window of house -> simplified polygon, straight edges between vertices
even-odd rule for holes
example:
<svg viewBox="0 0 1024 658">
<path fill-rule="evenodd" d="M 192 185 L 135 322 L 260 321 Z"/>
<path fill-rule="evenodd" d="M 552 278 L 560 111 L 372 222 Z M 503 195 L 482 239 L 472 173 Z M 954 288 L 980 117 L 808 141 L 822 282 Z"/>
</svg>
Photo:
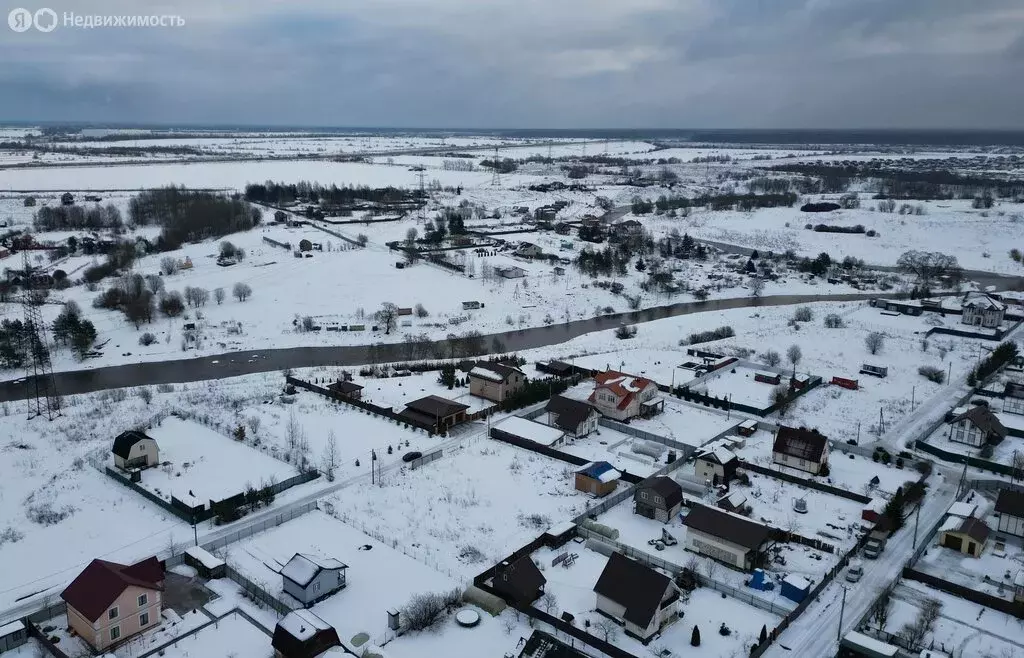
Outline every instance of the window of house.
<svg viewBox="0 0 1024 658">
<path fill-rule="evenodd" d="M 110 609 L 108 613 L 108 618 L 111 619 L 115 619 L 117 618 L 119 613 L 118 609 L 119 608 L 115 606 Z"/>
<path fill-rule="evenodd" d="M 142 594 L 138 596 L 138 607 L 143 607 L 147 605 L 148 601 L 148 595 L 146 594 Z"/>
<path fill-rule="evenodd" d="M 139 615 L 139 625 L 144 626 L 148 625 L 149 621 L 149 614 L 150 613 L 146 612 Z"/>
<path fill-rule="evenodd" d="M 109 632 L 111 641 L 115 641 L 121 636 L 120 630 L 118 625 L 111 627 Z"/>
<path fill-rule="evenodd" d="M 312 591 L 317 593 L 320 589 L 320 584 L 319 582 L 315 582 L 312 587 Z"/>
<path fill-rule="evenodd" d="M 663 502 L 661 497 L 656 495 L 654 499 L 654 501 L 656 504 L 660 504 Z"/>
<path fill-rule="evenodd" d="M 640 494 L 640 498 L 643 500 L 647 500 L 648 498 L 648 492 L 644 491 L 641 491 Z"/>
</svg>

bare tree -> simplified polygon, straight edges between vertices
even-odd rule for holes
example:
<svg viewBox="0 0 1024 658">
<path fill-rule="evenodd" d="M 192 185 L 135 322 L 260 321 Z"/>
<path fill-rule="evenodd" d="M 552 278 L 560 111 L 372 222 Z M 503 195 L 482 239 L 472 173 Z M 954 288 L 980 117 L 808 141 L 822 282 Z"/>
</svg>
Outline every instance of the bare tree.
<svg viewBox="0 0 1024 658">
<path fill-rule="evenodd" d="M 608 618 L 602 617 L 592 625 L 606 643 L 614 641 L 618 633 L 619 628 L 617 624 Z"/>
<path fill-rule="evenodd" d="M 773 367 L 777 366 L 781 361 L 781 356 L 777 351 L 773 350 L 768 350 L 762 355 L 762 359 L 766 365 Z"/>
<path fill-rule="evenodd" d="M 294 412 L 289 413 L 289 419 L 286 428 L 286 439 L 289 452 L 293 451 L 297 446 L 304 431 Z"/>
<path fill-rule="evenodd" d="M 375 314 L 375 320 L 385 328 L 385 333 L 388 334 L 397 327 L 398 307 L 394 304 L 390 302 L 385 302 Z"/>
<path fill-rule="evenodd" d="M 161 269 L 159 270 L 165 275 L 171 275 L 177 272 L 179 268 L 179 263 L 174 257 L 166 256 L 160 260 Z"/>
<path fill-rule="evenodd" d="M 751 297 L 757 299 L 762 296 L 766 283 L 764 279 L 760 277 L 754 277 L 750 282 Z"/>
<path fill-rule="evenodd" d="M 798 345 L 794 344 L 787 349 L 787 359 L 793 365 L 794 373 L 797 366 L 802 359 L 802 350 Z"/>
<path fill-rule="evenodd" d="M 783 417 L 788 409 L 791 401 L 791 398 L 788 386 L 784 383 L 781 383 L 774 387 L 771 393 L 771 404 L 777 407 L 780 417 Z"/>
<path fill-rule="evenodd" d="M 874 620 L 880 630 L 884 630 L 889 618 L 891 610 L 891 594 L 890 590 L 886 589 L 882 593 L 873 603 L 869 611 L 869 617 Z"/>
<path fill-rule="evenodd" d="M 239 301 L 244 302 L 252 293 L 252 289 L 247 283 L 239 282 L 233 286 L 233 294 Z"/>
<path fill-rule="evenodd" d="M 152 400 L 153 396 L 152 390 L 148 387 L 143 387 L 139 389 L 138 388 L 137 393 L 138 397 L 144 401 L 148 406 Z"/>
<path fill-rule="evenodd" d="M 557 610 L 558 603 L 557 598 L 552 592 L 546 592 L 538 599 L 538 607 L 548 614 L 553 615 Z"/>
<path fill-rule="evenodd" d="M 164 280 L 160 277 L 156 275 L 148 275 L 146 278 L 146 284 L 148 289 L 156 296 L 157 296 L 164 291 Z"/>
<path fill-rule="evenodd" d="M 219 287 L 214 290 L 214 297 L 217 304 L 220 305 L 222 304 L 226 296 L 225 291 L 223 287 Z"/>
<path fill-rule="evenodd" d="M 337 439 L 334 430 L 329 430 L 328 437 L 323 457 L 323 469 L 328 481 L 333 482 L 335 478 L 335 471 L 337 467 L 338 459 Z"/>
<path fill-rule="evenodd" d="M 869 352 L 873 355 L 877 354 L 884 347 L 885 335 L 879 332 L 870 332 L 865 339 L 865 345 Z"/>
<path fill-rule="evenodd" d="M 210 297 L 210 292 L 206 289 L 197 287 L 192 289 L 195 297 L 196 306 L 204 306 L 208 301 Z"/>
<path fill-rule="evenodd" d="M 261 418 L 258 416 L 252 416 L 247 419 L 247 424 L 253 436 L 256 434 L 261 425 Z"/>
</svg>

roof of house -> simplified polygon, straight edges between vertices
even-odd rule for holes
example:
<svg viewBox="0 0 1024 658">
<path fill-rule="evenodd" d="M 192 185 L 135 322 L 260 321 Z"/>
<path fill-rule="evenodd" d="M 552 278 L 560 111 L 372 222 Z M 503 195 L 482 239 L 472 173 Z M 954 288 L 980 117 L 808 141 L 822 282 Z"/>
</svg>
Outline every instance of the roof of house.
<svg viewBox="0 0 1024 658">
<path fill-rule="evenodd" d="M 629 375 L 621 372 L 609 370 L 594 376 L 595 384 L 595 389 L 587 399 L 592 402 L 596 400 L 597 390 L 606 389 L 612 392 L 620 401 L 617 406 L 621 410 L 629 406 L 636 394 L 656 383 L 646 378 Z"/>
<path fill-rule="evenodd" d="M 691 510 L 684 520 L 684 524 L 688 527 L 703 533 L 714 536 L 749 549 L 755 550 L 768 540 L 770 533 L 769 527 L 734 514 L 703 505 L 697 504 Z"/>
<path fill-rule="evenodd" d="M 1024 518 L 1024 493 L 1010 489 L 1000 489 L 994 510 L 997 512 Z"/>
<path fill-rule="evenodd" d="M 469 406 L 434 395 L 431 395 L 406 403 L 407 408 L 434 418 L 443 418 L 469 409 Z"/>
<path fill-rule="evenodd" d="M 532 596 L 546 583 L 546 579 L 529 555 L 525 555 L 511 564 L 503 563 L 499 566 L 493 580 L 494 586 L 512 594 L 518 599 L 523 599 Z"/>
<path fill-rule="evenodd" d="M 605 483 L 621 478 L 621 473 L 613 467 L 610 463 L 603 461 L 589 463 L 577 470 L 576 473 L 599 481 Z"/>
<path fill-rule="evenodd" d="M 716 445 L 696 455 L 696 459 L 715 464 L 724 465 L 728 464 L 738 459 L 736 454 L 722 445 Z"/>
<path fill-rule="evenodd" d="M 307 609 L 298 609 L 287 614 L 277 623 L 272 640 L 272 647 L 288 658 L 313 658 L 319 655 L 331 646 L 340 646 L 340 640 L 335 629 L 329 624 Z M 318 641 L 309 643 L 319 635 Z"/>
<path fill-rule="evenodd" d="M 585 402 L 560 395 L 551 398 L 545 407 L 546 412 L 556 414 L 555 425 L 566 431 L 575 431 L 591 414 L 596 413 L 592 406 Z"/>
<path fill-rule="evenodd" d="M 1005 304 L 984 293 L 975 291 L 973 292 L 968 292 L 965 296 L 961 306 L 973 308 L 981 310 L 1005 310 Z"/>
<path fill-rule="evenodd" d="M 659 476 L 646 479 L 638 484 L 634 496 L 635 498 L 643 489 L 651 489 L 665 501 L 665 508 L 670 508 L 682 502 L 683 495 L 681 486 L 669 477 Z"/>
<path fill-rule="evenodd" d="M 717 502 L 718 506 L 729 511 L 733 511 L 739 509 L 745 505 L 747 501 L 746 495 L 739 491 L 733 491 L 720 497 Z"/>
<path fill-rule="evenodd" d="M 361 391 L 364 387 L 353 382 L 344 380 L 339 380 L 329 385 L 328 388 L 343 394 L 349 394 Z"/>
<path fill-rule="evenodd" d="M 61 598 L 90 622 L 96 621 L 121 594 L 127 587 L 134 586 L 149 590 L 161 590 L 164 577 L 164 567 L 154 556 L 140 562 L 130 565 L 124 565 L 103 560 L 95 559 L 75 578 L 61 594 Z"/>
<path fill-rule="evenodd" d="M 956 423 L 966 419 L 968 420 L 987 435 L 994 434 L 1004 438 L 1007 434 L 1007 431 L 996 415 L 991 411 L 987 405 L 975 405 L 966 411 L 954 417 L 950 423 Z"/>
<path fill-rule="evenodd" d="M 565 435 L 561 429 L 516 416 L 512 416 L 495 425 L 493 429 L 505 432 L 515 437 L 528 440 L 546 446 L 551 446 Z"/>
<path fill-rule="evenodd" d="M 508 365 L 495 362 L 488 362 L 482 361 L 476 363 L 474 367 L 469 371 L 469 377 L 477 377 L 498 382 L 505 382 L 511 377 L 516 374 L 525 375 L 522 371 L 517 368 Z"/>
<path fill-rule="evenodd" d="M 307 586 L 322 571 L 327 570 L 346 569 L 347 565 L 333 558 L 324 558 L 308 554 L 296 553 L 285 565 L 280 572 L 283 577 L 302 587 Z"/>
<path fill-rule="evenodd" d="M 982 520 L 972 517 L 968 517 L 962 520 L 955 532 L 965 534 L 980 543 L 985 542 L 990 533 L 990 528 Z"/>
<path fill-rule="evenodd" d="M 773 445 L 773 453 L 780 453 L 810 461 L 819 462 L 827 447 L 827 438 L 815 429 L 799 428 L 780 426 Z"/>
<path fill-rule="evenodd" d="M 1020 398 L 1024 398 L 1024 385 L 1016 382 L 1007 382 L 1004 389 L 1004 397 Z"/>
<path fill-rule="evenodd" d="M 606 597 L 624 607 L 623 618 L 641 628 L 645 628 L 649 626 L 671 582 L 669 577 L 615 551 L 610 557 L 593 589 L 598 595 Z"/>
<path fill-rule="evenodd" d="M 978 505 L 974 503 L 969 503 L 965 501 L 960 501 L 952 504 L 947 511 L 950 516 L 954 516 L 960 518 L 966 518 L 974 516 L 975 512 L 977 511 Z"/>
<path fill-rule="evenodd" d="M 127 459 L 130 455 L 131 448 L 137 443 L 142 440 L 148 439 L 153 440 L 149 436 L 137 430 L 130 430 L 120 434 L 115 438 L 112 449 L 112 453 L 117 456 Z"/>
<path fill-rule="evenodd" d="M 547 363 L 548 368 L 555 372 L 563 372 L 567 374 L 571 374 L 574 368 L 572 364 L 557 360 L 552 360 Z"/>
</svg>

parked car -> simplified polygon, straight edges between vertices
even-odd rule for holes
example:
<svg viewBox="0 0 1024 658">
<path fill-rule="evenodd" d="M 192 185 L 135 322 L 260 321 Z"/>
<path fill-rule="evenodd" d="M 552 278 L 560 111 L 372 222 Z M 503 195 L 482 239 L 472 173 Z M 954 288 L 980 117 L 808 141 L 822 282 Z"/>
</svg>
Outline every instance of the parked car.
<svg viewBox="0 0 1024 658">
<path fill-rule="evenodd" d="M 411 451 L 403 455 L 402 460 L 405 462 L 410 462 L 414 460 L 418 459 L 422 457 L 422 453 L 418 451 Z"/>
<path fill-rule="evenodd" d="M 860 561 L 852 561 L 845 577 L 848 582 L 855 583 L 859 581 L 862 577 L 864 572 L 863 565 Z"/>
</svg>

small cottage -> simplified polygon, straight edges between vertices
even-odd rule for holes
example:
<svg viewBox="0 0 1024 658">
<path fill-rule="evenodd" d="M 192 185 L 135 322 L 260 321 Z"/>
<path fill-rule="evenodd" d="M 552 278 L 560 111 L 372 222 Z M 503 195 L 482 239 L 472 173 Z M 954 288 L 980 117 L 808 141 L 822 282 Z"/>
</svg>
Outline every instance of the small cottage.
<svg viewBox="0 0 1024 658">
<path fill-rule="evenodd" d="M 649 478 L 639 483 L 634 492 L 634 513 L 648 518 L 667 523 L 678 515 L 681 509 L 683 500 L 682 488 L 678 483 L 668 477 L 661 476 Z"/>
<path fill-rule="evenodd" d="M 296 553 L 281 570 L 284 591 L 308 607 L 342 589 L 346 586 L 346 575 L 347 565 L 335 559 Z"/>
<path fill-rule="evenodd" d="M 340 638 L 332 626 L 309 610 L 300 609 L 290 612 L 278 621 L 272 639 L 272 646 L 275 658 L 315 658 L 333 647 L 341 646 Z"/>
<path fill-rule="evenodd" d="M 468 373 L 470 394 L 499 403 L 520 392 L 526 384 L 527 377 L 519 368 L 500 363 L 480 361 Z"/>
<path fill-rule="evenodd" d="M 547 424 L 560 429 L 568 436 L 575 438 L 581 438 L 598 429 L 600 415 L 589 403 L 558 395 L 551 398 L 545 406 L 547 414 Z"/>
<path fill-rule="evenodd" d="M 961 443 L 975 447 L 980 447 L 986 443 L 999 443 L 1007 436 L 1007 430 L 987 405 L 973 405 L 970 409 L 952 418 L 949 437 L 950 441 Z"/>
<path fill-rule="evenodd" d="M 727 483 L 734 478 L 739 460 L 737 456 L 727 448 L 720 445 L 710 446 L 696 455 L 694 466 L 695 475 L 702 480 L 710 482 L 715 485 Z"/>
<path fill-rule="evenodd" d="M 976 558 L 980 557 L 983 551 L 990 533 L 989 527 L 982 520 L 972 517 L 962 518 L 951 514 L 940 528 L 939 545 Z"/>
<path fill-rule="evenodd" d="M 419 424 L 434 427 L 435 431 L 442 432 L 466 421 L 466 412 L 469 406 L 434 395 L 430 395 L 407 403 L 405 408 L 399 415 Z"/>
<path fill-rule="evenodd" d="M 768 526 L 755 522 L 741 516 L 703 505 L 695 505 L 683 521 L 687 527 L 686 548 L 700 554 L 708 556 L 740 570 L 748 571 L 764 563 L 771 531 Z"/>
<path fill-rule="evenodd" d="M 606 461 L 590 462 L 575 472 L 575 489 L 594 496 L 602 497 L 614 491 L 622 474 Z"/>
<path fill-rule="evenodd" d="M 328 389 L 339 396 L 348 399 L 361 400 L 362 396 L 362 391 L 364 387 L 351 381 L 339 380 L 328 385 Z"/>
<path fill-rule="evenodd" d="M 998 531 L 1019 537 L 1024 537 L 1024 493 L 1010 489 L 1000 489 L 994 510 L 999 516 Z"/>
<path fill-rule="evenodd" d="M 795 428 L 780 426 L 777 433 L 773 447 L 773 463 L 788 466 L 817 475 L 827 469 L 829 450 L 829 445 L 826 437 L 815 429 Z"/>
<path fill-rule="evenodd" d="M 142 468 L 148 468 L 159 464 L 159 449 L 155 440 L 142 432 L 135 430 L 129 430 L 117 436 L 114 441 L 111 451 L 113 455 L 115 466 L 123 470 Z"/>
<path fill-rule="evenodd" d="M 546 579 L 528 554 L 511 563 L 503 562 L 497 566 L 491 585 L 500 596 L 516 604 L 529 606 L 543 594 Z"/>
<path fill-rule="evenodd" d="M 28 642 L 28 632 L 24 623 L 18 619 L 9 623 L 0 626 L 0 655 L 5 652 L 14 650 Z"/>
<path fill-rule="evenodd" d="M 1016 382 L 1007 382 L 1005 386 L 1002 398 L 1003 397 L 1002 412 L 1024 415 L 1024 385 Z"/>
<path fill-rule="evenodd" d="M 637 561 L 616 552 L 611 555 L 594 587 L 597 611 L 623 625 L 625 632 L 646 644 L 653 636 L 678 619 L 677 603 L 679 596 L 671 578 Z"/>
<path fill-rule="evenodd" d="M 717 500 L 716 505 L 719 509 L 729 512 L 742 515 L 746 515 L 747 498 L 741 491 L 733 491 L 722 496 Z"/>
</svg>

